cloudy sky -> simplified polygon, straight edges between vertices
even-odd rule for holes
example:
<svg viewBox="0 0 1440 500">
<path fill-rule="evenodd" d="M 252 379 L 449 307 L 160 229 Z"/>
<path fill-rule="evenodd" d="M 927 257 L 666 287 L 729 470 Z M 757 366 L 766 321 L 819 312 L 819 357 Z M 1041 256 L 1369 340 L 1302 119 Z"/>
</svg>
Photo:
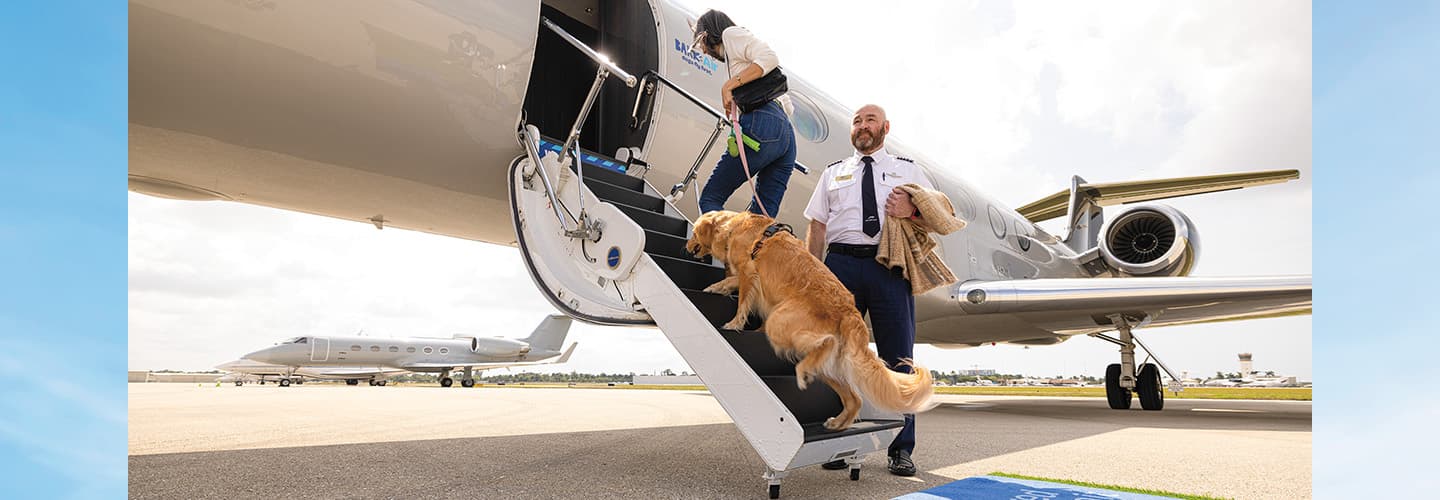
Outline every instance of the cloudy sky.
<svg viewBox="0 0 1440 500">
<path fill-rule="evenodd" d="M 1082 3 L 1066 2 L 904 2 L 858 4 L 726 1 L 726 12 L 773 45 L 787 70 L 802 76 L 847 105 L 877 102 L 888 108 L 894 136 L 924 152 L 938 164 L 1015 207 L 1066 187 L 1071 174 L 1096 182 L 1282 168 L 1300 169 L 1300 182 L 1168 201 L 1192 217 L 1205 242 L 1196 276 L 1307 274 L 1311 273 L 1311 18 L 1309 2 Z M 540 296 L 511 248 L 238 204 L 180 202 L 129 194 L 129 365 L 131 369 L 206 369 L 281 339 L 298 335 L 448 336 L 459 332 L 522 337 L 553 309 Z M 1166 328 L 1140 333 L 1171 367 L 1195 375 L 1237 370 L 1236 352 L 1254 352 L 1256 369 L 1311 377 L 1311 318 L 1303 317 Z M 1110 344 L 1082 337 L 1056 346 L 1033 348 L 998 346 L 952 351 L 919 347 L 917 359 L 944 371 L 977 367 L 1034 375 L 1098 375 L 1118 357 Z M 648 372 L 689 369 L 658 331 L 577 325 L 570 337 L 582 345 L 564 371 Z M 698 13 L 710 4 L 686 1 Z"/>
</svg>

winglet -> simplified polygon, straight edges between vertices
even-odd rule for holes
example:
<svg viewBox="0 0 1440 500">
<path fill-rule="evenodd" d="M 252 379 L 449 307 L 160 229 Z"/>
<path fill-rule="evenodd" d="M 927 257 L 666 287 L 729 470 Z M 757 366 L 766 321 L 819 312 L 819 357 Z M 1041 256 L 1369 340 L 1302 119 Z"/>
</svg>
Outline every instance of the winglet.
<svg viewBox="0 0 1440 500">
<path fill-rule="evenodd" d="M 578 342 L 571 344 L 569 348 L 555 361 L 552 363 L 557 364 L 561 364 L 567 362 L 578 344 Z"/>
</svg>

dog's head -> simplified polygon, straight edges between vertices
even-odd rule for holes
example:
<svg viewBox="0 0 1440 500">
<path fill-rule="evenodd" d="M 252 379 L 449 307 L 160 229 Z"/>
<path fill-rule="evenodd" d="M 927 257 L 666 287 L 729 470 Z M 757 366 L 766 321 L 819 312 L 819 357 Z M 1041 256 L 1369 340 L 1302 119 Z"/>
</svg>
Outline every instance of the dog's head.
<svg viewBox="0 0 1440 500">
<path fill-rule="evenodd" d="M 719 229 L 738 213 L 731 211 L 721 210 L 706 213 L 697 218 L 694 224 L 692 237 L 686 243 L 686 250 L 697 257 L 704 257 L 714 253 L 715 238 Z"/>
</svg>

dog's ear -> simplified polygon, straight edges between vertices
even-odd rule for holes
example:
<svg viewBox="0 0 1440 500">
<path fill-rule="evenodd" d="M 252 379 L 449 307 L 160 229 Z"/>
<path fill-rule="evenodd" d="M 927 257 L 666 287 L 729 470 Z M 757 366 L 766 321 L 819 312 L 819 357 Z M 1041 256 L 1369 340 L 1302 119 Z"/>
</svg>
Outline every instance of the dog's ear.
<svg viewBox="0 0 1440 500">
<path fill-rule="evenodd" d="M 686 250 L 697 257 L 703 257 L 710 254 L 710 246 L 713 240 L 715 225 L 715 215 L 719 212 L 710 212 L 699 217 L 694 224 L 693 233 L 691 237 L 686 244 Z"/>
</svg>

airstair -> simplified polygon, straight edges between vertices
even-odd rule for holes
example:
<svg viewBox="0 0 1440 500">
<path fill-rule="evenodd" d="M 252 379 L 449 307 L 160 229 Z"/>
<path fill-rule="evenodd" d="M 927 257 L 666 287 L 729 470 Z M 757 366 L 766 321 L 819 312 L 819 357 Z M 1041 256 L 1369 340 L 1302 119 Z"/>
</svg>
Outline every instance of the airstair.
<svg viewBox="0 0 1440 500">
<path fill-rule="evenodd" d="M 509 167 L 511 209 L 519 247 L 535 285 L 557 308 L 578 319 L 601 324 L 658 327 L 708 388 L 763 461 L 769 496 L 778 499 L 780 482 L 789 471 L 842 458 L 850 464 L 850 479 L 857 480 L 864 455 L 887 448 L 903 426 L 901 415 L 878 411 L 867 403 L 853 427 L 836 433 L 822 427 L 825 420 L 841 412 L 840 397 L 818 380 L 799 390 L 793 364 L 776 356 L 754 318 L 741 332 L 718 328 L 736 314 L 736 297 L 700 291 L 725 277 L 723 265 L 708 258 L 696 258 L 684 249 L 692 224 L 671 202 L 687 188 L 718 134 L 713 134 L 683 182 L 663 194 L 642 177 L 649 169 L 638 157 L 623 160 L 580 149 L 576 139 L 603 81 L 613 75 L 631 87 L 641 82 L 543 18 L 543 24 L 597 62 L 595 82 L 568 139 L 543 138 L 536 127 L 522 124 L 516 136 L 525 150 Z M 725 123 L 724 116 L 656 73 L 648 73 L 644 80 L 667 86 L 717 118 L 717 131 Z"/>
</svg>

